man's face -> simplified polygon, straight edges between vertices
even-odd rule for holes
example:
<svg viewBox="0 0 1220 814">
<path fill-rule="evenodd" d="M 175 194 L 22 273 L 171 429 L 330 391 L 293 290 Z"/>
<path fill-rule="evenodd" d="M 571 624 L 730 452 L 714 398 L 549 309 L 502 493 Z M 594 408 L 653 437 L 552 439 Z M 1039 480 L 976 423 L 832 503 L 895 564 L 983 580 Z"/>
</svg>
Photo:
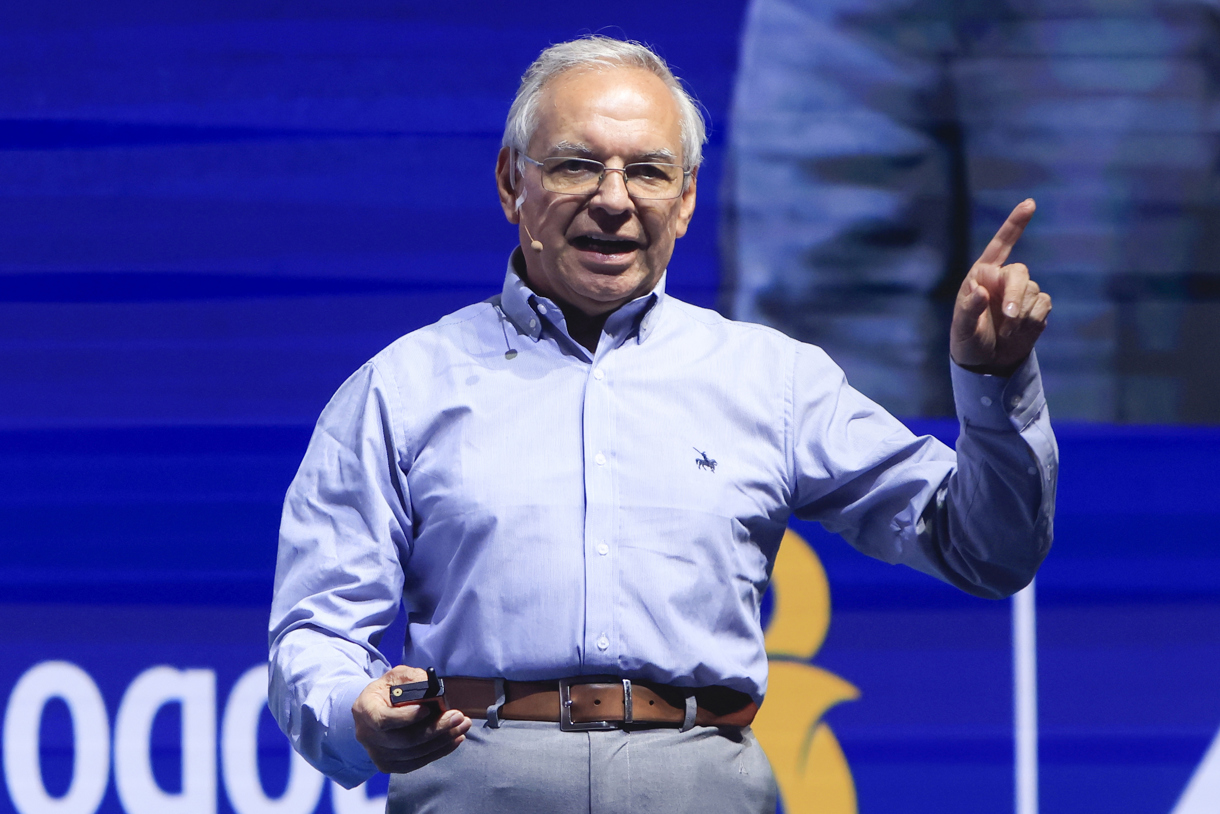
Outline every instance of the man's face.
<svg viewBox="0 0 1220 814">
<path fill-rule="evenodd" d="M 668 264 L 676 239 L 683 236 L 695 208 L 695 177 L 678 199 L 638 200 L 628 196 L 622 173 L 607 173 L 599 189 L 591 195 L 562 195 L 543 189 L 540 168 L 529 163 L 514 184 L 507 149 L 502 151 L 497 169 L 501 203 L 510 222 L 521 223 L 544 248 L 540 253 L 532 249 L 525 228 L 519 229 L 530 285 L 536 292 L 573 305 L 588 315 L 604 314 L 653 289 Z M 618 169 L 629 163 L 647 161 L 682 164 L 679 111 L 672 94 L 660 78 L 643 69 L 623 67 L 606 69 L 574 69 L 553 79 L 541 92 L 539 124 L 527 151 L 535 161 L 557 156 L 591 158 Z M 516 200 L 523 190 L 526 196 L 518 211 Z"/>
</svg>

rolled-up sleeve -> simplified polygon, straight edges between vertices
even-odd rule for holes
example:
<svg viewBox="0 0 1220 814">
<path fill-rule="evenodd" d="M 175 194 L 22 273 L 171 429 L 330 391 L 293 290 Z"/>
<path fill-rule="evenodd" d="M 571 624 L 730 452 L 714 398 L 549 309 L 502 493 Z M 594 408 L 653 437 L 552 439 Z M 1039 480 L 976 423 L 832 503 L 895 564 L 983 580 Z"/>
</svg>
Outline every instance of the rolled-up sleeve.
<svg viewBox="0 0 1220 814">
<path fill-rule="evenodd" d="M 283 508 L 270 627 L 269 707 L 296 750 L 318 769 L 350 789 L 377 771 L 355 736 L 351 705 L 366 685 L 391 667 L 378 648 L 383 631 L 395 619 L 401 599 L 404 563 L 411 543 L 410 504 L 398 453 L 401 427 L 395 427 L 392 405 L 396 393 L 372 361 L 345 382 L 321 415 L 302 463 L 288 491 Z"/>
<path fill-rule="evenodd" d="M 1049 549 L 1052 538 L 1058 454 L 1043 394 L 1037 360 L 1033 354 L 1008 378 L 975 374 L 954 365 L 952 374 L 960 428 L 956 452 L 930 437 L 917 437 L 897 420 L 847 385 L 840 370 L 818 349 L 803 345 L 797 352 L 792 393 L 792 454 L 793 502 L 796 516 L 820 522 L 864 553 L 890 563 L 900 563 L 935 576 L 974 595 L 997 598 L 1010 595 L 1029 583 Z"/>
</svg>

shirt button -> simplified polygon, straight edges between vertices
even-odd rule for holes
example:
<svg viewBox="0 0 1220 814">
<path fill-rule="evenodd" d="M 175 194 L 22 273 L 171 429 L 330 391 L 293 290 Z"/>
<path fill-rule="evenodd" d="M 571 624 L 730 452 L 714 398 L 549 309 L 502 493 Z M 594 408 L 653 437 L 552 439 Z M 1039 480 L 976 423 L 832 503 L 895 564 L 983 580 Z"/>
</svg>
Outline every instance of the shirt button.
<svg viewBox="0 0 1220 814">
<path fill-rule="evenodd" d="M 983 406 L 987 407 L 991 406 L 993 402 L 991 398 L 987 396 L 983 396 L 980 400 Z"/>
<path fill-rule="evenodd" d="M 597 553 L 600 555 L 605 556 L 609 553 L 609 549 L 608 544 L 602 543 L 597 546 Z"/>
<path fill-rule="evenodd" d="M 605 372 L 599 368 L 594 370 L 594 378 L 600 381 L 605 378 Z"/>
<path fill-rule="evenodd" d="M 1036 467 L 1027 467 L 1027 473 L 1030 475 L 1037 475 L 1038 471 Z"/>
<path fill-rule="evenodd" d="M 596 644 L 599 649 L 605 651 L 609 646 L 609 641 L 607 637 L 603 634 L 600 638 L 597 639 Z"/>
<path fill-rule="evenodd" d="M 543 304 L 539 304 L 538 309 L 539 313 L 544 314 L 548 313 L 547 307 Z"/>
<path fill-rule="evenodd" d="M 595 462 L 600 466 L 605 465 L 606 461 L 605 457 L 602 453 L 598 453 L 595 457 Z"/>
<path fill-rule="evenodd" d="M 537 320 L 535 319 L 531 319 L 529 323 L 529 328 L 533 328 L 537 326 Z"/>
<path fill-rule="evenodd" d="M 1020 406 L 1020 397 L 1014 397 L 1010 403 L 1012 408 L 1015 409 Z"/>
</svg>

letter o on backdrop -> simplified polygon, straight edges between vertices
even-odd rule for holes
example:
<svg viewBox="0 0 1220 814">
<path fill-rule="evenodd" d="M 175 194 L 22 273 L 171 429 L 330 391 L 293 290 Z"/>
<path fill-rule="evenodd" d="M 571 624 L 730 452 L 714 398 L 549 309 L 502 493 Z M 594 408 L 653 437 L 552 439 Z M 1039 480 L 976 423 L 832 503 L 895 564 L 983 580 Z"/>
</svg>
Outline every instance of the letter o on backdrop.
<svg viewBox="0 0 1220 814">
<path fill-rule="evenodd" d="M 78 666 L 64 661 L 50 661 L 37 664 L 22 675 L 11 693 L 5 714 L 3 728 L 3 765 L 10 795 L 19 814 L 93 814 L 102 801 L 109 780 L 110 744 L 109 720 L 101 693 L 92 678 Z M 57 798 L 49 795 L 42 781 L 39 737 L 42 713 L 47 702 L 57 697 L 66 703 L 71 716 L 73 733 L 73 769 L 71 782 L 65 794 Z"/>
<path fill-rule="evenodd" d="M 325 778 L 292 749 L 287 788 L 279 798 L 267 797 L 259 777 L 257 736 L 260 717 L 267 704 L 268 669 L 265 664 L 252 668 L 243 674 L 232 690 L 224 710 L 221 734 L 221 753 L 225 789 L 233 808 L 240 814 L 309 814 L 317 807 Z"/>
</svg>

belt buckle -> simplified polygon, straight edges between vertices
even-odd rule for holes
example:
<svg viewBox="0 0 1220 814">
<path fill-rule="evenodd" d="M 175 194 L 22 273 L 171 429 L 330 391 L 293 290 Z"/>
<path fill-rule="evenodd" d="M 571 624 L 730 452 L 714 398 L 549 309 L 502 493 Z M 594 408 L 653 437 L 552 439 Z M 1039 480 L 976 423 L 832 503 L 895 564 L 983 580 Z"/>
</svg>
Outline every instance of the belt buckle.
<svg viewBox="0 0 1220 814">
<path fill-rule="evenodd" d="M 633 722 L 633 707 L 631 681 L 613 676 L 583 676 L 559 679 L 560 713 L 560 731 L 592 731 L 618 729 Z M 575 684 L 613 684 L 621 683 L 624 695 L 624 715 L 622 721 L 599 721 L 573 722 L 571 713 L 572 705 L 570 687 Z"/>
</svg>

